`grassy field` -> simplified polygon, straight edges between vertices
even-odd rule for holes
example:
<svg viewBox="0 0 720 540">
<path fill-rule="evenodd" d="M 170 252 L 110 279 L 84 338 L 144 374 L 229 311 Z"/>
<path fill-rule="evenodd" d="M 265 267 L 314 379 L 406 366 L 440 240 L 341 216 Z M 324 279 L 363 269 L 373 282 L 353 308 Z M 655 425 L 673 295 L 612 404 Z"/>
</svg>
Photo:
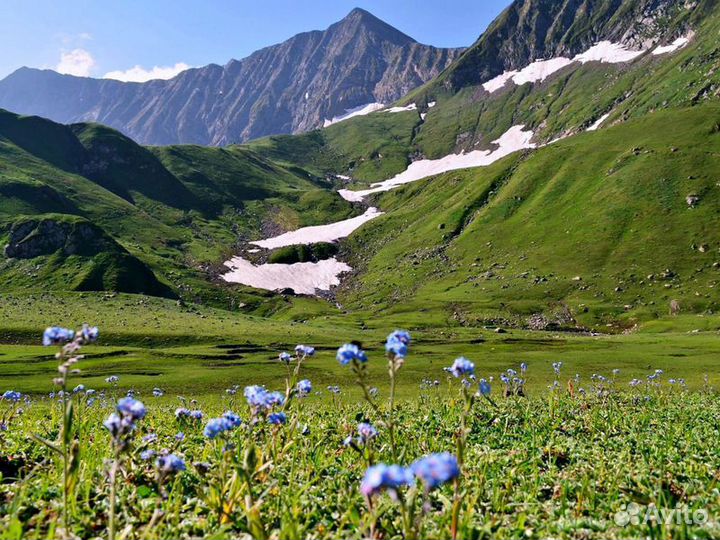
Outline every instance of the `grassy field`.
<svg viewBox="0 0 720 540">
<path fill-rule="evenodd" d="M 0 338 L 3 343 L 0 358 L 0 389 L 41 395 L 52 390 L 52 379 L 57 363 L 51 351 L 39 345 L 42 328 L 56 324 L 72 327 L 86 321 L 101 327 L 102 337 L 99 344 L 88 347 L 81 378 L 84 385 L 100 390 L 107 387 L 104 378 L 119 374 L 126 385 L 146 394 L 156 386 L 174 394 L 212 395 L 234 384 L 244 385 L 256 382 L 271 386 L 286 374 L 277 361 L 279 352 L 292 351 L 299 342 L 318 347 L 318 355 L 308 360 L 305 368 L 319 386 L 338 385 L 353 395 L 352 379 L 334 360 L 334 350 L 344 342 L 360 341 L 372 357 L 382 357 L 385 336 L 399 325 L 391 319 L 374 321 L 345 315 L 330 308 L 312 313 L 317 303 L 295 304 L 274 320 L 200 306 L 180 306 L 174 301 L 135 295 L 105 295 L 94 293 L 74 293 L 65 295 L 4 295 L 0 304 Z M 409 328 L 415 336 L 413 360 L 407 364 L 397 392 L 404 397 L 415 397 L 424 378 L 443 378 L 441 368 L 462 354 L 476 362 L 478 373 L 489 378 L 525 362 L 532 366 L 535 374 L 527 380 L 530 392 L 542 391 L 552 382 L 551 363 L 562 360 L 568 371 L 586 380 L 594 373 L 609 375 L 612 369 L 620 369 L 624 379 L 641 378 L 663 368 L 669 377 L 685 378 L 689 387 L 700 388 L 706 373 L 712 384 L 718 384 L 716 360 L 720 351 L 720 318 L 688 315 L 657 320 L 642 327 L 642 331 L 626 335 L 596 335 L 562 332 L 534 332 L 511 329 L 502 334 L 489 329 L 433 325 L 434 321 L 408 318 Z M 369 375 L 376 386 L 383 387 L 386 368 L 373 362 Z M 297 319 L 297 314 L 305 314 L 306 320 Z"/>
<path fill-rule="evenodd" d="M 455 530 L 458 538 L 712 538 L 718 536 L 717 461 L 717 427 L 712 419 L 720 414 L 712 369 L 718 354 L 717 333 L 593 337 L 480 333 L 471 344 L 470 336 L 452 332 L 416 333 L 403 366 L 396 371 L 397 395 L 388 387 L 387 362 L 376 332 L 349 336 L 368 338 L 369 373 L 359 376 L 335 360 L 335 347 L 323 346 L 293 374 L 294 360 L 286 370 L 274 353 L 292 344 L 246 333 L 224 336 L 231 348 L 203 345 L 136 347 L 87 345 L 67 388 L 82 383 L 86 388 L 72 395 L 72 421 L 63 432 L 63 410 L 57 400 L 37 395 L 25 402 L 0 401 L 0 494 L 0 523 L 7 539 L 52 537 L 173 538 L 198 535 L 213 538 L 451 538 Z M 420 472 L 415 486 L 400 486 L 392 498 L 380 487 L 366 498 L 360 490 L 367 466 L 380 463 L 408 464 L 436 452 L 452 452 L 460 462 L 457 479 L 424 491 Z M 10 383 L 25 392 L 49 390 L 48 379 L 57 373 L 51 349 L 28 345 L 3 347 L 1 389 Z M 248 408 L 242 395 L 244 385 L 261 384 L 282 392 L 300 378 L 311 379 L 314 390 L 307 398 L 290 391 L 290 400 L 273 408 L 286 414 L 282 423 L 270 424 L 271 410 Z M 147 407 L 147 416 L 131 420 L 135 428 L 114 438 L 101 426 L 120 396 L 131 390 Z M 487 400 L 442 370 L 460 353 L 473 355 L 476 377 L 495 377 Z M 531 397 L 504 396 L 498 372 L 512 366 L 520 373 L 520 362 L 529 364 L 525 376 Z M 229 409 L 239 414 L 244 423 L 214 437 L 207 425 Z M 342 443 L 362 420 L 374 424 L 379 433 L 367 442 Z M 184 462 L 183 471 L 165 471 L 155 459 L 170 453 Z M 181 405 L 204 412 L 201 420 L 178 419 L 172 412 Z M 379 395 L 366 401 L 355 382 L 358 377 L 366 387 L 378 386 Z M 304 335 L 328 344 L 335 336 L 326 330 L 322 337 L 309 328 Z M 109 336 L 109 341 L 135 340 L 120 333 Z M 632 376 L 644 380 L 636 389 L 627 385 Z M 341 386 L 337 395 L 325 390 L 325 384 Z M 426 378 L 437 378 L 438 385 L 419 385 Z M 152 396 L 152 387 L 163 388 L 165 396 Z M 63 455 L 70 464 L 63 484 Z M 110 375 L 120 376 L 115 385 L 103 382 Z M 605 382 L 590 376 L 593 371 L 607 375 Z M 672 379 L 686 377 L 690 389 Z M 557 375 L 550 364 L 564 362 Z M 225 392 L 239 384 L 237 395 Z M 712 373 L 706 384 L 702 373 Z"/>
</svg>

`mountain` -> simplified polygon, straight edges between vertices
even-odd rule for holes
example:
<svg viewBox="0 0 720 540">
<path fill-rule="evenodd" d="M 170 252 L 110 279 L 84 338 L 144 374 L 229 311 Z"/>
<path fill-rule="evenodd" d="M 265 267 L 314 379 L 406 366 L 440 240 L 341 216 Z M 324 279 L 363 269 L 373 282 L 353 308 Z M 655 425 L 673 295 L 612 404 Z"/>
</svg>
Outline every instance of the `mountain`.
<svg viewBox="0 0 720 540">
<path fill-rule="evenodd" d="M 661 38 L 681 34 L 698 21 L 716 4 L 715 0 L 525 0 L 513 2 L 464 53 L 448 72 L 434 83 L 446 84 L 455 90 L 470 85 L 482 83 L 505 71 L 520 69 L 534 61 L 559 57 L 573 57 L 601 41 L 620 43 L 632 49 L 646 48 Z"/>
<path fill-rule="evenodd" d="M 0 113 L 0 233 L 10 247 L 0 265 L 0 282 L 5 288 L 118 289 L 117 275 L 129 276 L 133 257 L 182 299 L 228 305 L 302 321 L 334 311 L 325 301 L 226 284 L 218 279 L 224 261 L 239 254 L 249 264 L 315 262 L 335 256 L 352 268 L 331 295 L 344 310 L 372 325 L 503 325 L 621 331 L 663 316 L 673 301 L 688 313 L 711 314 L 720 310 L 720 213 L 716 158 L 720 155 L 720 9 L 717 1 L 621 0 L 516 0 L 489 28 L 476 44 L 430 81 L 401 98 L 394 108 L 373 112 L 301 134 L 275 135 L 217 149 L 190 145 L 143 147 L 115 130 L 96 124 L 61 125 L 39 118 Z M 370 205 L 383 211 L 339 244 L 284 245 L 258 251 L 246 241 L 269 238 L 310 225 L 322 225 L 361 215 Z M 86 254 L 74 251 L 76 227 L 93 234 L 97 248 Z M 383 181 L 390 187 L 347 200 L 340 197 Z M 38 242 L 33 231 L 67 231 Z M 315 229 L 291 236 L 313 240 Z M 301 268 L 276 267 L 271 270 L 292 273 Z M 384 41 L 405 40 L 401 34 L 392 33 Z M 125 289 L 137 290 L 138 284 L 120 283 Z M 14 257 L 28 249 L 33 258 Z"/>
<path fill-rule="evenodd" d="M 460 54 L 461 49 L 441 49 L 421 44 L 362 9 L 354 9 L 347 17 L 325 30 L 301 33 L 280 44 L 264 48 L 241 60 L 232 60 L 224 66 L 212 65 L 185 71 L 172 79 L 133 83 L 61 75 L 53 71 L 21 68 L 0 82 L 0 107 L 22 114 L 38 115 L 63 123 L 98 122 L 119 130 L 142 144 L 162 145 L 184 143 L 208 145 L 226 145 L 273 134 L 303 132 L 322 126 L 323 122 L 356 107 L 375 102 L 391 103 L 436 76 Z"/>
<path fill-rule="evenodd" d="M 0 245 L 5 246 L 0 257 L 0 286 L 4 290 L 31 288 L 47 290 L 104 290 L 186 298 L 193 301 L 218 302 L 225 308 L 229 297 L 247 305 L 257 304 L 263 297 L 239 289 L 224 291 L 208 278 L 208 273 L 234 252 L 237 243 L 260 236 L 265 229 L 320 224 L 333 216 L 348 217 L 355 211 L 330 190 L 330 183 L 299 169 L 285 168 L 243 147 L 217 148 L 193 146 L 142 147 L 117 131 L 98 124 L 61 125 L 40 117 L 20 116 L 0 109 Z"/>
</svg>

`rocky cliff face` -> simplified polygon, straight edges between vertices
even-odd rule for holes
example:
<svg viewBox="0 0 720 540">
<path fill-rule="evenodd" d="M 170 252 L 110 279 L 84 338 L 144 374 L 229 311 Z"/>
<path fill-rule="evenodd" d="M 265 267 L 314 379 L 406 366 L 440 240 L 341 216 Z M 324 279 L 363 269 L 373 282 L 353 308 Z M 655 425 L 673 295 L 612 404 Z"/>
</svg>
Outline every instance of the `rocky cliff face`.
<svg viewBox="0 0 720 540">
<path fill-rule="evenodd" d="M 242 60 L 232 60 L 226 66 L 212 65 L 187 71 L 170 80 L 132 83 L 67 76 L 51 71 L 22 68 L 0 82 L 0 107 L 24 114 L 36 114 L 64 123 L 96 121 L 118 129 L 143 144 L 192 143 L 210 145 L 225 145 L 273 134 L 301 132 L 322 126 L 323 120 L 341 114 L 346 110 L 373 102 L 390 103 L 436 76 L 461 53 L 461 49 L 442 49 L 420 44 L 364 10 L 355 9 L 344 19 L 325 30 L 302 33 L 280 44 L 263 49 Z"/>
<path fill-rule="evenodd" d="M 690 22 L 686 14 L 695 12 L 700 14 L 717 0 L 515 0 L 490 26 L 484 34 L 471 46 L 442 78 L 442 84 L 452 89 L 479 84 L 505 71 L 521 68 L 536 60 L 563 56 L 572 57 L 586 50 L 599 41 L 606 40 L 627 45 L 634 49 L 647 48 L 659 38 L 682 33 Z"/>
</svg>

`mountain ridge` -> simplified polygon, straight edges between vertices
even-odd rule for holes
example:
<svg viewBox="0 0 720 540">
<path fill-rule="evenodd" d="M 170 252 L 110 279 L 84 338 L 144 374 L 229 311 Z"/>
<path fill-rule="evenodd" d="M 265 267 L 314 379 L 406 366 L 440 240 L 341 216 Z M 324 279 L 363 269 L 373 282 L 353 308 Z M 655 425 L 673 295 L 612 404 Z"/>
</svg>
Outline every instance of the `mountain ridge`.
<svg viewBox="0 0 720 540">
<path fill-rule="evenodd" d="M 0 107 L 20 113 L 43 116 L 61 123 L 99 122 L 119 130 L 142 144 L 160 145 L 186 143 L 220 146 L 274 134 L 303 132 L 322 126 L 324 120 L 343 113 L 347 109 L 373 102 L 391 103 L 437 75 L 459 55 L 461 49 L 443 49 L 422 44 L 366 11 L 356 7 L 343 19 L 325 29 L 300 33 L 281 43 L 263 48 L 240 60 L 231 59 L 225 65 L 213 64 L 187 70 L 168 80 L 154 80 L 143 83 L 127 83 L 110 79 L 80 78 L 32 68 L 20 68 L 0 82 Z"/>
</svg>

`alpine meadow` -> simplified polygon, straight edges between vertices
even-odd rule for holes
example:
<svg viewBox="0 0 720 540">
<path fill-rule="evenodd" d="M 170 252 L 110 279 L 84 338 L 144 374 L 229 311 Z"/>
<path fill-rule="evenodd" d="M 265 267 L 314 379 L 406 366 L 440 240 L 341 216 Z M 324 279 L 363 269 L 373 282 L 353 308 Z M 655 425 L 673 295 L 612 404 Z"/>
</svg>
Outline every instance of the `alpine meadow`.
<svg viewBox="0 0 720 540">
<path fill-rule="evenodd" d="M 329 26 L 315 15 L 346 5 L 313 0 L 299 6 L 187 0 L 109 5 L 67 0 L 64 13 L 47 0 L 0 8 L 0 40 L 11 67 L 0 84 L 0 539 L 335 539 L 720 539 L 720 2 L 716 0 L 492 0 L 481 6 L 495 17 L 476 21 L 470 1 L 366 3 Z M 297 34 L 269 47 L 258 28 L 280 16 L 280 5 Z M 233 38 L 253 52 L 220 64 L 197 62 Z M 442 47 L 421 43 L 369 11 L 402 27 L 422 29 Z M 42 57 L 60 42 L 61 62 L 48 69 Z M 459 47 L 443 30 L 480 37 Z M 222 4 L 228 19 L 203 23 Z M 163 25 L 152 19 L 160 5 L 169 11 Z"/>
</svg>

